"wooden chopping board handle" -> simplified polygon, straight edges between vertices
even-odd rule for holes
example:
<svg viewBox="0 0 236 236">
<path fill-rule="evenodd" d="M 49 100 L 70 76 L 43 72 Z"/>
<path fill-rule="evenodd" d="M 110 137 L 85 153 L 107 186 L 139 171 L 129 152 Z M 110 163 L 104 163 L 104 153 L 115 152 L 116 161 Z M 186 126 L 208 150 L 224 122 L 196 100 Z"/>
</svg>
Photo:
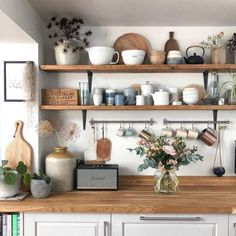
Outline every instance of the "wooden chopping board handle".
<svg viewBox="0 0 236 236">
<path fill-rule="evenodd" d="M 23 122 L 19 120 L 18 119 L 15 123 L 15 133 L 14 133 L 12 141 L 7 145 L 5 153 L 5 159 L 8 160 L 8 166 L 15 169 L 19 161 L 23 161 L 26 165 L 28 169 L 28 172 L 31 172 L 31 162 L 32 148 L 24 138 L 22 133 L 23 129 Z"/>
</svg>

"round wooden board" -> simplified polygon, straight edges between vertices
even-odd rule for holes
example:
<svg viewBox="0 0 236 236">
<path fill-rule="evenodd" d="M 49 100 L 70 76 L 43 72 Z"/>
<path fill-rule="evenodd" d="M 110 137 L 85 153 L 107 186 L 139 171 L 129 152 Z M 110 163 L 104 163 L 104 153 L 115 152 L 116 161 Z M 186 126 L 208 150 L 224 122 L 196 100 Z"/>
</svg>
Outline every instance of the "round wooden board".
<svg viewBox="0 0 236 236">
<path fill-rule="evenodd" d="M 113 46 L 113 47 L 120 55 L 120 59 L 118 63 L 119 64 L 123 64 L 122 55 L 121 57 L 121 52 L 124 50 L 136 49 L 143 50 L 147 53 L 146 54 L 145 56 L 147 56 L 148 52 L 148 45 L 146 39 L 142 35 L 134 33 L 128 33 L 119 37 L 115 42 Z"/>
</svg>

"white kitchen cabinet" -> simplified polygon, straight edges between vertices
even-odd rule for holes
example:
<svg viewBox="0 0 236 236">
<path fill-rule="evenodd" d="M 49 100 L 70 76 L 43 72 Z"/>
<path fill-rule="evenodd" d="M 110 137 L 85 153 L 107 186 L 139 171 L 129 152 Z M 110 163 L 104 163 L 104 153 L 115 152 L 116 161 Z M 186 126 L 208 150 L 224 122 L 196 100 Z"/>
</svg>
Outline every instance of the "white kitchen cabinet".
<svg viewBox="0 0 236 236">
<path fill-rule="evenodd" d="M 110 214 L 101 214 L 67 213 L 24 213 L 24 236 L 54 236 L 52 235 L 59 236 L 106 236 L 110 235 Z"/>
<path fill-rule="evenodd" d="M 174 214 L 176 215 L 168 214 L 157 214 L 153 215 L 135 214 L 112 214 L 112 236 L 174 236 L 172 235 L 179 236 L 228 236 L 228 215 L 219 214 L 209 215 L 198 215 Z"/>
<path fill-rule="evenodd" d="M 229 236 L 236 236 L 236 215 L 229 215 Z"/>
</svg>

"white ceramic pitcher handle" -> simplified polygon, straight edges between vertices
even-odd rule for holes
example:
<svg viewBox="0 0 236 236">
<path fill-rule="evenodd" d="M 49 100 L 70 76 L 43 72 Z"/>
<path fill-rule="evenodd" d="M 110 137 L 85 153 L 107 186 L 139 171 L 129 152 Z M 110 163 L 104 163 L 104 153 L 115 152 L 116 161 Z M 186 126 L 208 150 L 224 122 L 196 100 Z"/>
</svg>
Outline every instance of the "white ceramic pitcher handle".
<svg viewBox="0 0 236 236">
<path fill-rule="evenodd" d="M 114 51 L 113 55 L 117 54 L 117 60 L 114 62 L 110 62 L 110 64 L 117 64 L 119 61 L 119 53 L 116 51 Z"/>
</svg>

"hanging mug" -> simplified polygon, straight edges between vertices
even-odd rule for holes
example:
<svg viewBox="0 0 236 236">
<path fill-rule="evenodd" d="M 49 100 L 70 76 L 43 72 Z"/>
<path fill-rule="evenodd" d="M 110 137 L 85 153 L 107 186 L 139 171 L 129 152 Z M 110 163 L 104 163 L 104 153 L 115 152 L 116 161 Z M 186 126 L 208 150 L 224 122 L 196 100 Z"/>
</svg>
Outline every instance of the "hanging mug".
<svg viewBox="0 0 236 236">
<path fill-rule="evenodd" d="M 208 127 L 204 129 L 203 129 L 199 136 L 199 139 L 203 142 L 209 146 L 211 146 L 217 141 L 217 137 L 214 130 L 212 128 Z"/>
</svg>

